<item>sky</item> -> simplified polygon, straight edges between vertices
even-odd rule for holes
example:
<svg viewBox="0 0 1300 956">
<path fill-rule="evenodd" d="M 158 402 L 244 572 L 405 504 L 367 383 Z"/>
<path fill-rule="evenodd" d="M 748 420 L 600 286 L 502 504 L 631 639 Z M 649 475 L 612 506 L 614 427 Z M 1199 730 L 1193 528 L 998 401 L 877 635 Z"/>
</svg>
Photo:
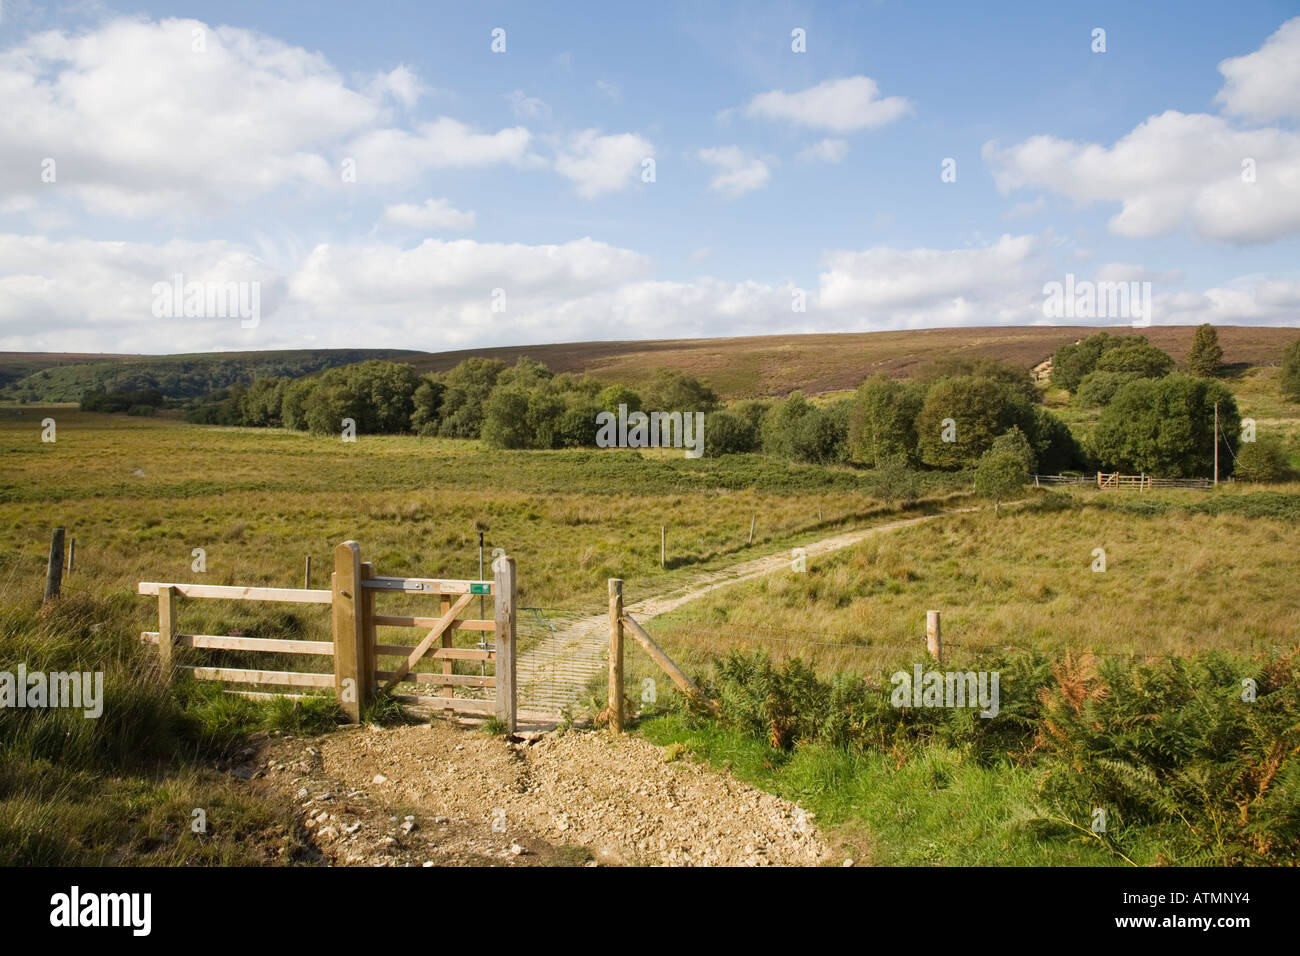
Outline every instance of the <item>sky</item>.
<svg viewBox="0 0 1300 956">
<path fill-rule="evenodd" d="M 0 350 L 162 353 L 247 349 L 392 347 L 431 350 L 588 341 L 1041 324 L 1124 325 L 1128 315 L 1054 319 L 1043 311 L 1049 282 L 1150 282 L 1151 324 L 1300 325 L 1300 2 L 1168 3 L 471 3 L 46 3 L 0 0 Z M 239 292 L 247 311 L 223 307 L 211 290 Z"/>
</svg>

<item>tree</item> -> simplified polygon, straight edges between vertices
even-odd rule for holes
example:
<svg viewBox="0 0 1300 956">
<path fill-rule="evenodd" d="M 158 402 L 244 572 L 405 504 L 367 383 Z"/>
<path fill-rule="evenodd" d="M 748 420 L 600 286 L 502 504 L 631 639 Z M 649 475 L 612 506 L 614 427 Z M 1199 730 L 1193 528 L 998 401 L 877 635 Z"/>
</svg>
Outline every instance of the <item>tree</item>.
<svg viewBox="0 0 1300 956">
<path fill-rule="evenodd" d="M 641 410 L 642 404 L 640 394 L 623 384 L 612 384 L 602 390 L 597 397 L 597 403 L 601 410 L 607 411 L 614 415 L 618 415 L 619 405 L 625 405 L 628 413 Z"/>
<path fill-rule="evenodd" d="M 413 410 L 411 417 L 411 428 L 417 435 L 432 436 L 437 434 L 441 423 L 441 415 L 443 400 L 446 390 L 446 385 L 432 376 L 425 376 L 421 380 L 412 397 Z"/>
<path fill-rule="evenodd" d="M 1158 347 L 1148 344 L 1136 343 L 1106 350 L 1099 358 L 1095 366 L 1096 371 L 1127 373 L 1147 378 L 1160 378 L 1172 372 L 1175 366 L 1174 359 Z"/>
<path fill-rule="evenodd" d="M 1087 452 L 1065 422 L 1041 406 L 1033 406 L 1034 429 L 1028 436 L 1037 460 L 1037 470 L 1042 473 L 1057 474 L 1067 471 L 1085 469 L 1089 467 Z"/>
<path fill-rule="evenodd" d="M 1074 393 L 1085 376 L 1096 369 L 1101 356 L 1111 349 L 1127 346 L 1148 344 L 1145 336 L 1137 335 L 1114 336 L 1106 332 L 1100 332 L 1085 338 L 1078 343 L 1061 346 L 1052 356 L 1051 383 Z"/>
<path fill-rule="evenodd" d="M 917 460 L 916 418 L 924 403 L 924 389 L 920 385 L 892 380 L 881 372 L 864 381 L 855 395 L 849 417 L 847 440 L 849 458 L 863 464 L 877 466 L 888 458 L 900 456 L 913 463 Z"/>
<path fill-rule="evenodd" d="M 1213 376 L 1222 362 L 1223 351 L 1218 342 L 1217 333 L 1214 327 L 1207 323 L 1197 327 L 1188 357 L 1188 368 L 1194 374 L 1204 377 Z"/>
<path fill-rule="evenodd" d="M 1240 416 L 1233 396 L 1221 383 L 1176 372 L 1162 379 L 1140 379 L 1123 386 L 1102 413 L 1091 437 L 1092 452 L 1103 466 L 1161 477 L 1205 477 L 1212 473 L 1215 448 L 1215 404 L 1218 403 L 1220 474 L 1231 473 L 1231 456 L 1223 436 L 1240 434 Z"/>
<path fill-rule="evenodd" d="M 472 356 L 445 373 L 443 379 L 446 389 L 443 399 L 439 434 L 446 437 L 459 437 L 476 438 L 480 436 L 483 420 L 484 406 L 499 377 L 506 367 L 503 361 Z"/>
<path fill-rule="evenodd" d="M 925 464 L 948 469 L 974 466 L 996 437 L 1015 425 L 1028 434 L 1034 430 L 1033 407 L 1014 390 L 994 380 L 970 377 L 960 377 L 937 381 L 929 390 L 915 423 L 920 457 Z"/>
<path fill-rule="evenodd" d="M 938 359 L 919 376 L 919 381 L 925 385 L 942 378 L 973 377 L 994 380 L 1014 391 L 1028 403 L 1037 403 L 1041 401 L 1041 395 L 1028 368 L 1011 362 L 984 356 L 969 357 L 957 356 Z"/>
<path fill-rule="evenodd" d="M 975 486 L 978 494 L 994 500 L 996 512 L 1000 511 L 1000 502 L 1018 493 L 1028 481 L 1030 469 L 1027 465 L 1026 455 L 1028 444 L 1023 435 L 1016 429 L 1000 438 L 1009 440 L 1000 444 L 996 442 L 980 457 L 975 474 Z"/>
<path fill-rule="evenodd" d="M 1282 357 L 1279 384 L 1283 396 L 1293 402 L 1300 402 L 1300 338 L 1284 349 Z"/>
<path fill-rule="evenodd" d="M 665 412 L 679 411 L 686 412 L 708 412 L 717 408 L 719 403 L 715 393 L 696 378 L 680 371 L 660 368 L 644 391 L 643 410 Z"/>
<path fill-rule="evenodd" d="M 530 433 L 528 424 L 529 396 L 527 390 L 519 387 L 501 387 L 493 390 L 484 405 L 481 432 L 482 440 L 490 447 L 508 449 L 521 449 L 530 447 Z"/>
<path fill-rule="evenodd" d="M 1289 477 L 1291 472 L 1289 458 L 1280 437 L 1274 434 L 1258 436 L 1256 441 L 1241 444 L 1235 458 L 1235 477 L 1243 480 L 1268 483 L 1284 481 Z"/>
<path fill-rule="evenodd" d="M 794 392 L 786 399 L 773 405 L 764 418 L 762 428 L 762 446 L 765 453 L 790 460 L 824 464 L 839 460 L 843 456 L 847 429 L 848 410 L 847 403 L 837 403 L 843 407 L 831 406 L 824 410 L 807 401 L 799 392 Z"/>
<path fill-rule="evenodd" d="M 896 454 L 880 460 L 872 471 L 869 486 L 873 495 L 888 506 L 899 500 L 906 502 L 914 501 L 920 494 L 919 478 L 905 456 Z"/>
<path fill-rule="evenodd" d="M 1097 408 L 1107 406 L 1121 387 L 1142 377 L 1132 372 L 1094 371 L 1083 377 L 1074 396 L 1077 404 L 1084 408 Z"/>
</svg>

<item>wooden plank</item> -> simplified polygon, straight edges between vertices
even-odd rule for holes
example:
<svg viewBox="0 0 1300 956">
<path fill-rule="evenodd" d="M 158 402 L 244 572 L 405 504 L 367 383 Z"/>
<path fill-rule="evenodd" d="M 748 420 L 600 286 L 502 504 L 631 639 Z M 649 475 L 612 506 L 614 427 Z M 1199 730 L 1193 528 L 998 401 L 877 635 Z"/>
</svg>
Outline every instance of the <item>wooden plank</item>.
<svg viewBox="0 0 1300 956">
<path fill-rule="evenodd" d="M 608 706 L 609 727 L 620 734 L 624 728 L 624 685 L 623 646 L 624 638 L 622 618 L 623 612 L 623 581 L 619 579 L 608 579 L 609 621 Z"/>
<path fill-rule="evenodd" d="M 451 630 L 445 630 L 442 635 L 441 644 L 443 649 L 448 650 L 452 648 L 453 642 L 453 635 Z M 443 594 L 440 599 L 440 613 L 444 615 L 448 612 L 451 606 L 451 600 L 449 595 Z M 443 673 L 449 675 L 454 672 L 454 666 L 451 658 L 444 658 L 442 666 Z M 454 687 L 449 683 L 445 683 L 442 690 L 444 696 L 449 697 L 454 696 Z"/>
<path fill-rule="evenodd" d="M 415 695 L 393 694 L 393 698 L 401 702 L 414 705 L 446 710 L 458 710 L 477 713 L 489 714 L 494 712 L 495 701 L 491 699 L 484 700 L 469 698 L 420 696 Z"/>
<path fill-rule="evenodd" d="M 229 586 L 148 582 L 139 582 L 137 592 L 142 595 L 156 595 L 161 587 L 173 587 L 176 593 L 186 597 L 295 603 L 331 604 L 331 591 L 282 588 Z"/>
<path fill-rule="evenodd" d="M 461 595 L 448 611 L 444 614 L 430 631 L 412 651 L 404 663 L 400 664 L 394 677 L 389 679 L 383 686 L 384 691 L 391 690 L 392 686 L 417 662 L 439 637 L 443 636 L 444 632 L 453 621 L 471 601 L 473 595 L 467 592 Z"/>
<path fill-rule="evenodd" d="M 435 684 L 443 685 L 448 683 L 461 686 L 496 687 L 496 678 L 492 676 L 445 674 L 433 672 L 423 672 L 409 671 L 400 682 Z M 377 680 L 384 680 L 393 676 L 396 672 L 379 670 L 376 674 Z"/>
<path fill-rule="evenodd" d="M 334 685 L 334 677 L 329 673 L 284 672 L 260 670 L 194 666 L 196 667 L 180 666 L 175 669 L 189 672 L 195 679 L 239 683 L 264 684 L 305 687 L 317 687 L 328 688 Z"/>
<path fill-rule="evenodd" d="M 364 587 L 369 589 L 410 593 L 437 594 L 490 594 L 492 582 L 486 581 L 454 580 L 377 576 L 365 582 Z"/>
<path fill-rule="evenodd" d="M 375 625 L 386 626 L 428 628 L 436 626 L 439 618 L 375 614 L 374 619 Z M 456 622 L 452 630 L 476 631 L 495 631 L 495 621 L 465 619 Z"/>
<path fill-rule="evenodd" d="M 333 643 L 317 641 L 269 639 L 197 634 L 175 634 L 175 645 L 184 647 L 251 651 L 328 656 L 333 654 Z M 142 632 L 140 638 L 143 643 L 159 644 L 159 632 Z"/>
<path fill-rule="evenodd" d="M 475 648 L 452 648 L 438 648 L 428 652 L 424 656 L 428 658 L 439 658 L 449 661 L 455 660 L 494 661 L 496 657 L 495 651 Z M 380 644 L 376 646 L 377 656 L 408 656 L 412 649 L 411 645 L 392 645 Z"/>
<path fill-rule="evenodd" d="M 310 694 L 299 694 L 284 692 L 268 692 L 246 691 L 226 689 L 224 693 L 262 701 L 284 698 L 296 700 L 312 699 L 321 696 Z"/>
<path fill-rule="evenodd" d="M 640 624 L 629 615 L 625 613 L 622 620 L 632 629 L 633 636 L 649 655 L 668 675 L 679 689 L 703 703 L 708 710 L 716 716 L 720 712 L 717 702 L 709 700 L 699 689 L 658 646 Z"/>
<path fill-rule="evenodd" d="M 497 691 L 495 699 L 495 715 L 506 733 L 515 733 L 517 726 L 516 664 L 516 616 L 517 602 L 516 565 L 513 557 L 504 554 L 494 564 L 494 585 L 497 664 L 496 662 Z"/>
<path fill-rule="evenodd" d="M 164 682 L 171 682 L 174 671 L 173 652 L 177 630 L 176 623 L 176 590 L 168 585 L 160 588 L 158 593 L 159 613 L 159 668 Z"/>
<path fill-rule="evenodd" d="M 332 608 L 332 632 L 334 647 L 334 683 L 340 706 L 351 723 L 359 723 L 362 703 L 370 684 L 362 682 L 362 671 L 365 659 L 363 625 L 358 594 L 361 577 L 360 545 L 354 541 L 345 541 L 335 548 L 335 569 L 331 578 Z"/>
</svg>

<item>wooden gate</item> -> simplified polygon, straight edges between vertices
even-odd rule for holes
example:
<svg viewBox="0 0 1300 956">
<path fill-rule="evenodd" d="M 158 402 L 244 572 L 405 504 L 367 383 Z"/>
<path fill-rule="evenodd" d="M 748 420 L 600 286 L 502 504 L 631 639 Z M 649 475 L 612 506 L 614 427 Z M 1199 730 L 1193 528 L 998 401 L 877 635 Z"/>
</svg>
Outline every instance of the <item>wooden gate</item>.
<svg viewBox="0 0 1300 956">
<path fill-rule="evenodd" d="M 505 555 L 494 560 L 492 581 L 389 577 L 375 575 L 372 564 L 362 561 L 360 544 L 350 540 L 337 546 L 330 590 L 271 588 L 140 582 L 137 593 L 159 596 L 159 631 L 142 633 L 141 641 L 158 644 L 160 666 L 167 680 L 180 670 L 196 679 L 245 684 L 309 688 L 333 687 L 341 708 L 352 723 L 359 722 L 362 709 L 378 691 L 391 692 L 399 683 L 426 684 L 441 688 L 440 695 L 391 694 L 403 703 L 446 711 L 494 715 L 507 732 L 515 732 L 517 721 L 515 666 L 517 596 L 514 559 Z M 332 642 L 289 640 L 181 633 L 177 625 L 177 597 L 324 604 L 331 605 Z M 333 657 L 333 674 L 177 665 L 172 662 L 175 646 Z M 384 593 L 418 594 L 438 598 L 438 617 L 379 614 L 375 601 Z M 429 629 L 415 646 L 378 643 L 377 628 L 381 626 Z M 473 597 L 493 599 L 494 619 L 474 620 L 462 616 Z M 454 661 L 477 661 L 493 665 L 494 674 L 455 674 Z M 454 631 L 479 632 L 482 636 L 475 647 L 454 647 Z M 414 666 L 425 657 L 441 661 L 441 673 L 415 672 Z M 285 692 L 229 691 L 257 698 L 302 696 Z M 457 687 L 493 691 L 490 697 L 455 696 Z M 400 659 L 392 669 L 379 669 L 378 660 L 385 657 Z"/>
</svg>

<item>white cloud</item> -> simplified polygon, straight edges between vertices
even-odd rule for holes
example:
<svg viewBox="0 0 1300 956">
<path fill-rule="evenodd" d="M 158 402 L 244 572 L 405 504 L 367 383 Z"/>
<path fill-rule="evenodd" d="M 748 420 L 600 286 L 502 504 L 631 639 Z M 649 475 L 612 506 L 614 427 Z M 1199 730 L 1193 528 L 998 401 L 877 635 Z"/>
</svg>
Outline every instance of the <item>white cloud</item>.
<svg viewBox="0 0 1300 956">
<path fill-rule="evenodd" d="M 1003 195 L 1020 188 L 1037 188 L 1068 197 L 1082 204 L 1100 201 L 1119 202 L 1122 208 L 1110 221 L 1110 232 L 1132 238 L 1145 238 L 1188 228 L 1201 236 L 1242 244 L 1268 241 L 1300 230 L 1300 136 L 1277 128 L 1237 130 L 1220 117 L 1169 111 L 1146 121 L 1109 148 L 1039 134 L 1004 150 L 989 142 L 982 150 Z M 1255 182 L 1243 181 L 1243 160 L 1254 162 Z"/>
<path fill-rule="evenodd" d="M 1214 287 L 1201 292 L 1182 292 L 1154 296 L 1154 324 L 1188 325 L 1205 323 L 1268 326 L 1293 326 L 1300 311 L 1300 281 L 1262 276 L 1243 276 L 1222 287 Z"/>
<path fill-rule="evenodd" d="M 420 205 L 412 204 L 400 204 L 386 206 L 383 219 L 387 222 L 396 225 L 415 229 L 463 231 L 473 228 L 475 221 L 475 212 L 456 210 L 446 199 L 430 198 Z"/>
<path fill-rule="evenodd" d="M 0 55 L 0 198 L 25 195 L 46 203 L 73 196 L 94 212 L 123 216 L 202 214 L 219 205 L 244 203 L 283 187 L 321 189 L 341 186 L 340 161 L 347 156 L 358 158 L 358 181 L 399 181 L 428 169 L 526 160 L 530 133 L 521 127 L 483 135 L 446 116 L 410 131 L 388 127 L 393 105 L 412 106 L 424 90 L 419 78 L 405 65 L 370 78 L 361 89 L 351 89 L 325 57 L 246 29 L 208 26 L 198 21 L 117 19 L 79 33 L 52 31 L 29 36 Z M 41 183 L 41 162 L 55 159 L 58 176 L 54 185 Z M 194 50 L 196 31 L 202 31 L 202 51 Z"/>
<path fill-rule="evenodd" d="M 835 164 L 841 162 L 848 154 L 848 145 L 844 140 L 833 138 L 826 138 L 801 150 L 795 157 L 801 161 L 808 162 L 819 162 Z"/>
<path fill-rule="evenodd" d="M 507 163 L 521 165 L 535 159 L 528 151 L 531 135 L 525 127 L 512 127 L 493 133 L 481 133 L 454 119 L 443 116 L 434 121 L 417 124 L 414 132 L 393 128 L 375 130 L 362 134 L 346 147 L 346 154 L 356 160 L 357 182 L 410 183 L 426 170 Z"/>
<path fill-rule="evenodd" d="M 367 86 L 367 92 L 372 96 L 377 97 L 387 95 L 398 101 L 403 106 L 408 109 L 412 108 L 421 96 L 428 92 L 428 89 L 414 72 L 403 64 L 388 72 L 377 74 Z"/>
<path fill-rule="evenodd" d="M 159 244 L 74 239 L 58 241 L 34 236 L 0 235 L 0 341 L 8 349 L 64 351 L 70 349 L 155 353 L 159 351 L 218 350 L 265 347 L 266 326 L 242 330 L 239 319 L 156 318 L 152 313 L 154 283 L 171 282 L 177 273 L 187 282 L 260 283 L 260 310 L 264 317 L 282 307 L 287 287 L 286 277 L 240 246 L 222 241 L 194 242 L 175 240 Z M 281 336 L 279 342 L 295 341 Z"/>
<path fill-rule="evenodd" d="M 1287 21 L 1256 51 L 1247 55 L 1223 60 L 1217 67 L 1225 78 L 1225 84 L 1216 97 L 1216 102 L 1222 103 L 1226 112 L 1254 120 L 1265 121 L 1285 117 L 1300 118 L 1300 16 Z"/>
<path fill-rule="evenodd" d="M 1119 202 L 1121 209 L 1108 222 L 1111 233 L 1131 238 L 1146 238 L 1185 229 L 1203 237 L 1242 245 L 1266 242 L 1300 232 L 1300 135 L 1280 127 L 1238 128 L 1221 116 L 1170 111 L 1150 117 L 1110 147 L 1039 134 L 1004 150 L 989 141 L 982 151 L 1003 194 L 1029 187 L 1069 197 L 1078 203 Z M 1228 114 L 1258 121 L 1300 116 L 1300 19 L 1287 20 L 1256 52 L 1219 63 L 1226 82 L 1216 98 Z"/>
<path fill-rule="evenodd" d="M 597 92 L 615 102 L 621 101 L 622 97 L 622 91 L 619 84 L 602 80 L 596 80 L 595 85 Z"/>
<path fill-rule="evenodd" d="M 588 129 L 573 135 L 557 155 L 554 170 L 574 182 L 577 194 L 588 199 L 623 190 L 638 180 L 643 160 L 654 156 L 653 144 L 636 134 L 600 135 L 598 130 Z"/>
<path fill-rule="evenodd" d="M 1183 279 L 1183 273 L 1180 269 L 1160 270 L 1151 270 L 1140 264 L 1121 262 L 1112 262 L 1101 265 L 1097 270 L 1094 278 L 1095 282 L 1139 282 L 1148 281 L 1154 284 L 1167 285 L 1180 283 Z"/>
<path fill-rule="evenodd" d="M 735 146 L 703 148 L 697 154 L 700 159 L 718 171 L 709 184 L 709 188 L 734 198 L 767 185 L 770 178 L 769 168 L 763 160 L 751 156 Z"/>
<path fill-rule="evenodd" d="M 896 120 L 911 111 L 910 103 L 903 97 L 879 98 L 879 87 L 875 80 L 865 76 L 855 76 L 826 81 L 813 87 L 794 93 L 775 90 L 756 95 L 742 110 L 746 116 L 789 122 L 808 127 L 828 130 L 841 133 L 880 126 Z"/>
<path fill-rule="evenodd" d="M 134 243 L 0 235 L 0 349 L 153 352 L 356 346 L 428 349 L 604 339 L 614 326 L 624 338 L 661 338 L 1041 323 L 1043 279 L 1054 277 L 1041 236 L 1006 236 L 987 246 L 951 250 L 882 248 L 831 253 L 804 314 L 791 311 L 794 283 L 702 278 L 673 282 L 650 279 L 651 262 L 642 254 L 585 238 L 552 246 L 428 239 L 409 249 L 390 243 L 322 244 L 291 261 L 269 265 L 267 257 L 227 242 Z M 1251 275 L 1205 292 L 1156 294 L 1155 323 L 1290 325 L 1300 307 L 1300 281 Z M 153 283 L 170 281 L 179 272 L 189 281 L 261 282 L 262 320 L 256 329 L 242 329 L 237 319 L 157 319 L 151 313 Z M 506 291 L 506 312 L 491 312 L 493 289 Z M 1111 273 L 1142 277 L 1144 269 L 1111 264 Z"/>
<path fill-rule="evenodd" d="M 514 114 L 517 119 L 546 122 L 551 118 L 551 108 L 542 100 L 535 97 L 529 97 L 521 90 L 516 89 L 506 96 L 511 102 Z"/>
<path fill-rule="evenodd" d="M 965 322 L 974 317 L 980 304 L 992 307 L 997 314 L 986 314 L 986 319 L 993 323 L 1011 320 L 1012 300 L 1018 300 L 1021 311 L 1032 304 L 1025 291 L 1035 292 L 1035 280 L 1047 266 L 1042 256 L 1046 244 L 1035 236 L 1003 236 L 993 245 L 957 250 L 872 248 L 864 251 L 834 251 L 825 257 L 827 269 L 820 276 L 819 305 L 831 309 L 869 310 L 870 315 L 890 315 L 905 324 L 928 314 L 942 314 Z M 1020 311 L 1018 318 L 1029 318 L 1031 313 Z"/>
</svg>

